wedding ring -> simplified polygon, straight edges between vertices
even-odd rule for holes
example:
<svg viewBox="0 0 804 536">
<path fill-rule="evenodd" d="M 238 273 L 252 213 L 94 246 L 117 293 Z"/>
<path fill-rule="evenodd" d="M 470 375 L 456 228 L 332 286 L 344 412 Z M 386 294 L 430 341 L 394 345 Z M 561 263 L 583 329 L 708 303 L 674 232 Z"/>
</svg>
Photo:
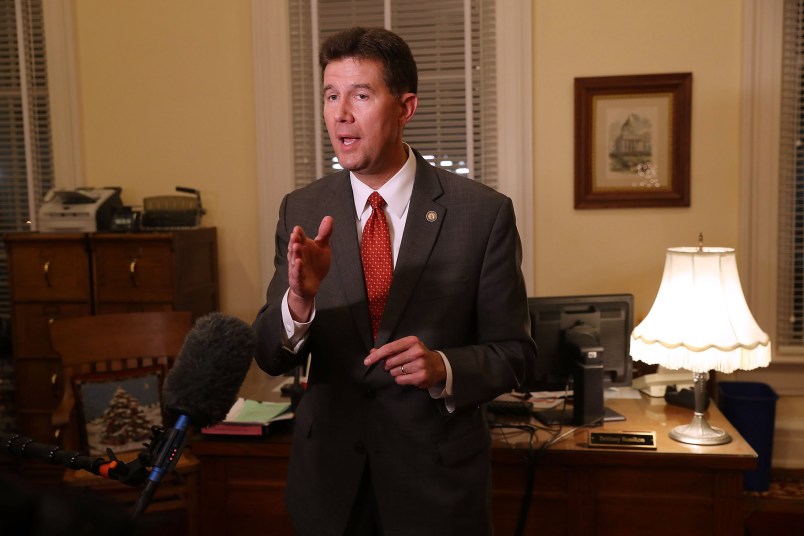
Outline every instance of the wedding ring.
<svg viewBox="0 0 804 536">
<path fill-rule="evenodd" d="M 403 375 L 409 374 L 404 370 L 404 365 L 400 365 L 400 369 Z"/>
</svg>

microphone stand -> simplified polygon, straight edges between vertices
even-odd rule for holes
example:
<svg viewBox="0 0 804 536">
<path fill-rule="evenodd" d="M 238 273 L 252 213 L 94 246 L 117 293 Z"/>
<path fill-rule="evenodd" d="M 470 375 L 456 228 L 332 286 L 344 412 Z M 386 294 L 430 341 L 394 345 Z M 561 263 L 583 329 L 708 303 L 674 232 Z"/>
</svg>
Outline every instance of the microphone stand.
<svg viewBox="0 0 804 536">
<path fill-rule="evenodd" d="M 281 388 L 281 392 L 282 396 L 288 396 L 291 400 L 291 411 L 295 411 L 301 398 L 304 393 L 304 388 L 301 384 L 301 372 L 302 366 L 300 365 L 294 368 L 293 383 L 289 385 L 283 385 Z"/>
<path fill-rule="evenodd" d="M 126 463 L 118 459 L 111 449 L 107 449 L 108 459 L 84 455 L 77 451 L 65 450 L 58 446 L 34 442 L 33 439 L 15 434 L 0 433 L 0 453 L 4 453 L 25 458 L 43 460 L 53 465 L 57 465 L 76 470 L 83 470 L 107 479 L 112 479 L 131 486 L 136 486 L 144 482 L 148 475 L 147 468 L 151 456 L 148 451 L 141 452 L 134 461 Z"/>
<path fill-rule="evenodd" d="M 84 455 L 77 451 L 65 450 L 58 446 L 34 442 L 33 439 L 14 434 L 0 433 L 0 452 L 20 457 L 44 460 L 53 465 L 60 465 L 67 468 L 86 471 L 104 478 L 116 480 L 130 486 L 137 486 L 146 483 L 133 509 L 132 519 L 138 518 L 148 506 L 163 476 L 174 468 L 186 442 L 189 417 L 181 415 L 175 426 L 167 434 L 162 427 L 151 426 L 151 440 L 132 462 L 123 462 L 117 458 L 111 448 L 106 449 L 109 459 Z M 153 467 L 149 472 L 148 467 Z"/>
</svg>

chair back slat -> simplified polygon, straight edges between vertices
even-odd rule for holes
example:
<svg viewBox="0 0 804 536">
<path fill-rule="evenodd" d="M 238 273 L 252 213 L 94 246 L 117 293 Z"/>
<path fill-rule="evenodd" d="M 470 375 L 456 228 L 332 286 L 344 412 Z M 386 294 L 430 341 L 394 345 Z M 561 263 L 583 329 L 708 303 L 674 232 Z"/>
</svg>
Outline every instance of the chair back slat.
<svg viewBox="0 0 804 536">
<path fill-rule="evenodd" d="M 192 325 L 190 312 L 165 312 L 119 313 L 93 316 L 62 318 L 55 320 L 50 327 L 52 344 L 65 366 L 73 366 L 77 364 L 102 361 L 123 360 L 131 358 L 177 356 Z"/>
</svg>

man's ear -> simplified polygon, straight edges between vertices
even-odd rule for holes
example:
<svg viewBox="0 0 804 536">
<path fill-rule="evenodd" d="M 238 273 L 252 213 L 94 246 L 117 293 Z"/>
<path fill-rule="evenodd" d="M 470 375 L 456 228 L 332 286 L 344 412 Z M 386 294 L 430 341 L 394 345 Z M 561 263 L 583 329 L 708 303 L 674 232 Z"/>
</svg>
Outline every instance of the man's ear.
<svg viewBox="0 0 804 536">
<path fill-rule="evenodd" d="M 400 96 L 401 112 L 399 119 L 401 126 L 405 126 L 413 117 L 418 107 L 418 96 L 414 93 L 405 93 Z"/>
</svg>

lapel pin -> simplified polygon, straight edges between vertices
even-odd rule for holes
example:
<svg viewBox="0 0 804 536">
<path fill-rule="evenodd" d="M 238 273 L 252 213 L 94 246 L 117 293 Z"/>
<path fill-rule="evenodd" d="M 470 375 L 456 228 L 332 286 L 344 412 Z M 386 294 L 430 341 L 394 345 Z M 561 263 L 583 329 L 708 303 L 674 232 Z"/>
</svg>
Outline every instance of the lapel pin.
<svg viewBox="0 0 804 536">
<path fill-rule="evenodd" d="M 437 213 L 434 211 L 428 211 L 426 214 L 426 218 L 428 222 L 432 222 L 431 223 L 436 221 L 438 217 Z"/>
</svg>

